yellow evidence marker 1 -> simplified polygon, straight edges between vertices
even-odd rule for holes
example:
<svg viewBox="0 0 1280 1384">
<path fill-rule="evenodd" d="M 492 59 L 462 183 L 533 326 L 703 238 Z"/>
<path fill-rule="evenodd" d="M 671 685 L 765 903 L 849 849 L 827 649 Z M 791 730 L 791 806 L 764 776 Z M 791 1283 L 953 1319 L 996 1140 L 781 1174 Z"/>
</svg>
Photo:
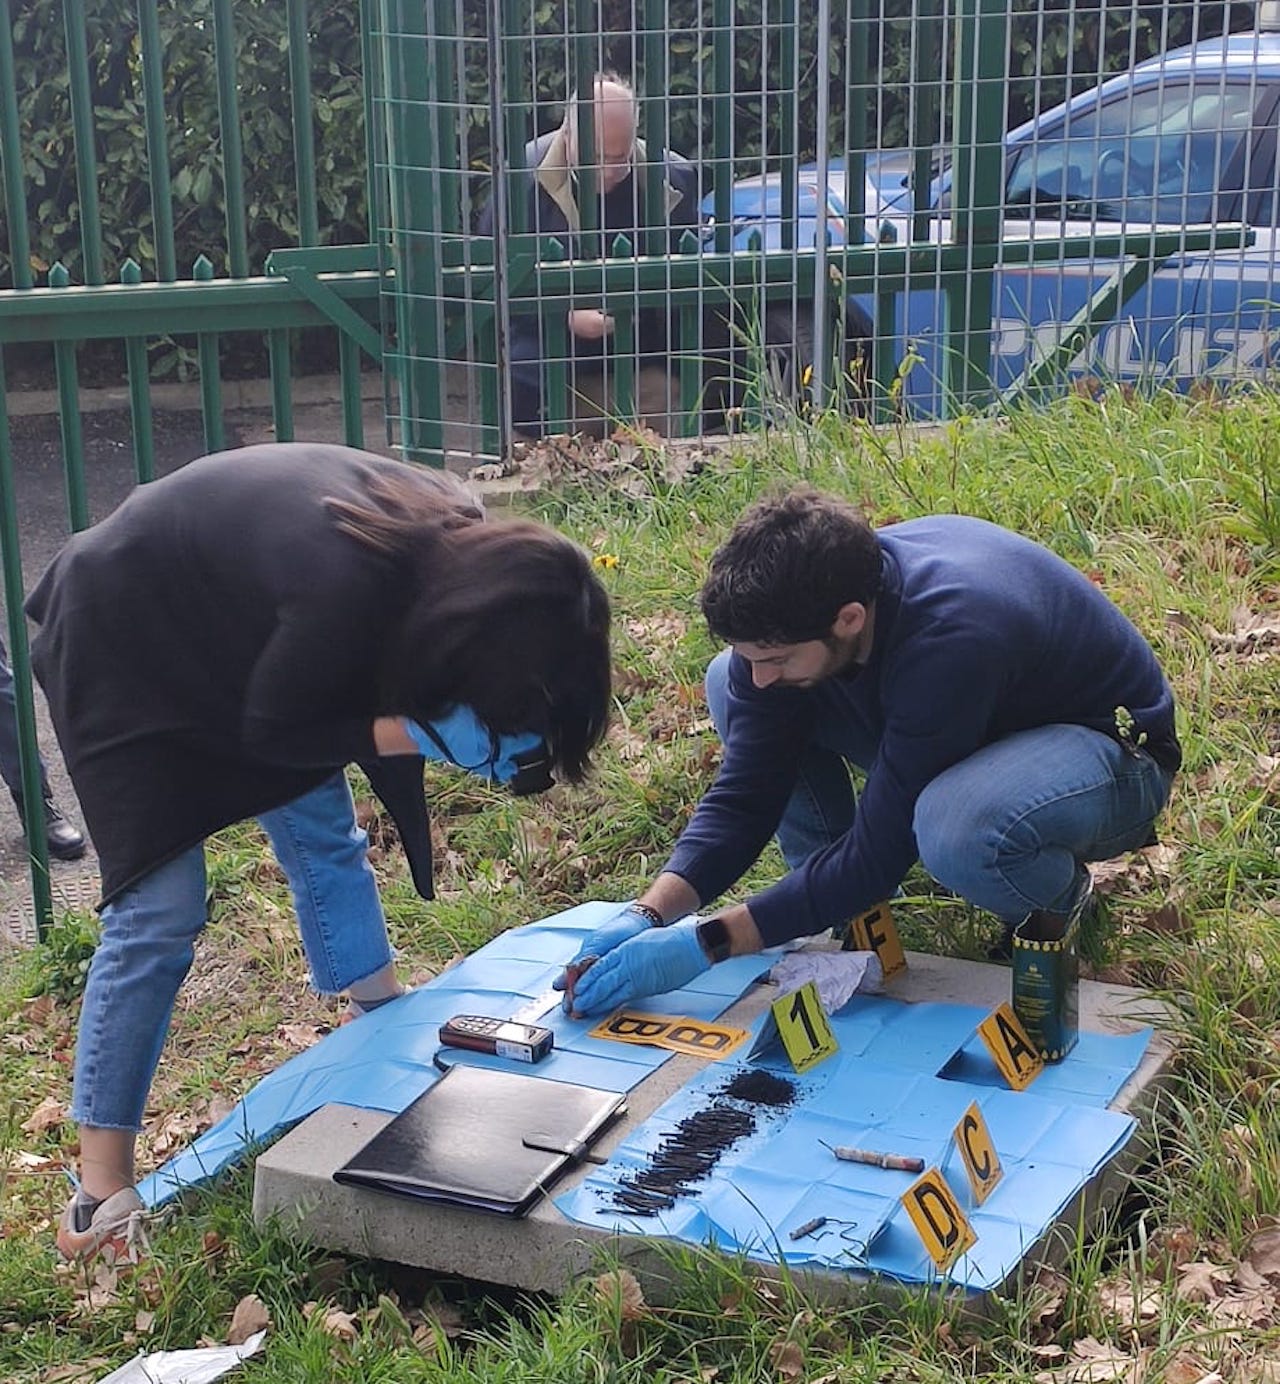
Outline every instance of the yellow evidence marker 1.
<svg viewBox="0 0 1280 1384">
<path fill-rule="evenodd" d="M 796 1073 L 802 1073 L 837 1051 L 839 1046 L 830 1026 L 813 981 L 807 981 L 795 991 L 782 996 L 771 1005 L 771 1012 L 787 1055 Z"/>
<path fill-rule="evenodd" d="M 978 1032 L 1010 1087 L 1017 1091 L 1024 1090 L 1044 1069 L 1043 1059 L 1008 1003 L 1002 1003 L 978 1025 Z"/>
<path fill-rule="evenodd" d="M 880 960 L 883 977 L 886 981 L 907 967 L 906 957 L 888 903 L 882 903 L 853 918 L 849 924 L 842 950 L 873 951 Z"/>
<path fill-rule="evenodd" d="M 988 1128 L 976 1100 L 968 1108 L 955 1128 L 953 1134 L 965 1168 L 976 1204 L 980 1207 L 1003 1178 L 1003 1169 Z"/>
<path fill-rule="evenodd" d="M 937 1168 L 930 1168 L 907 1189 L 900 1199 L 936 1268 L 943 1273 L 948 1272 L 958 1258 L 975 1244 L 978 1238 L 951 1189 Z"/>
</svg>

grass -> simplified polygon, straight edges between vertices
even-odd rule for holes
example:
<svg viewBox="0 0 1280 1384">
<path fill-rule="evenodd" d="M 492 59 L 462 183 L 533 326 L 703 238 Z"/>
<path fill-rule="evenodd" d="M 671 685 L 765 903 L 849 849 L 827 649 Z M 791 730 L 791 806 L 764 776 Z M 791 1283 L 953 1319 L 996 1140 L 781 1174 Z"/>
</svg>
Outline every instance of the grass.
<svg viewBox="0 0 1280 1384">
<path fill-rule="evenodd" d="M 1173 1380 L 1280 1380 L 1280 1252 L 1267 1237 L 1280 1207 L 1280 528 L 1280 401 L 1262 394 L 1213 399 L 1133 398 L 1111 391 L 993 420 L 970 419 L 918 435 L 825 417 L 773 435 L 668 483 L 658 453 L 638 452 L 625 487 L 581 469 L 527 503 L 598 553 L 615 605 L 618 712 L 609 743 L 589 784 L 520 802 L 439 770 L 433 775 L 440 899 L 423 904 L 374 804 L 361 796 L 391 926 L 408 976 L 427 976 L 503 929 L 591 898 L 628 898 L 658 869 L 717 761 L 699 687 L 712 646 L 696 615 L 695 596 L 708 556 L 742 508 L 766 489 L 804 480 L 857 499 L 878 522 L 945 510 L 981 515 L 1037 537 L 1092 574 L 1153 642 L 1177 690 L 1186 763 L 1157 851 L 1120 864 L 1106 883 L 1113 931 L 1094 959 L 1100 975 L 1153 987 L 1171 1006 L 1180 1046 L 1173 1086 L 1154 1117 L 1153 1153 L 1121 1211 L 1098 1235 L 1072 1237 L 1064 1270 L 1027 1283 L 979 1322 L 926 1292 L 832 1308 L 809 1301 L 795 1284 L 759 1289 L 744 1264 L 685 1251 L 671 1255 L 675 1300 L 662 1309 L 637 1304 L 608 1264 L 564 1301 L 528 1301 L 504 1291 L 334 1257 L 251 1220 L 251 1175 L 242 1170 L 194 1197 L 160 1233 L 154 1262 L 134 1275 L 98 1284 L 53 1263 L 51 1223 L 67 1194 L 60 1166 L 74 1157 L 73 1128 L 32 1118 L 45 1100 L 66 1100 L 81 966 L 92 920 L 72 914 L 38 953 L 7 955 L 0 978 L 0 1378 L 18 1384 L 100 1375 L 141 1349 L 175 1349 L 224 1339 L 237 1302 L 253 1293 L 271 1314 L 269 1349 L 235 1375 L 249 1381 L 564 1381 L 933 1380 L 1138 1377 Z M 272 1067 L 334 1023 L 338 1006 L 309 995 L 282 877 L 255 828 L 228 830 L 210 850 L 211 925 L 181 1000 L 144 1135 L 143 1159 L 160 1162 Z M 979 956 L 993 925 L 913 872 L 897 914 L 910 947 Z M 780 860 L 770 847 L 741 888 L 776 877 Z"/>
</svg>

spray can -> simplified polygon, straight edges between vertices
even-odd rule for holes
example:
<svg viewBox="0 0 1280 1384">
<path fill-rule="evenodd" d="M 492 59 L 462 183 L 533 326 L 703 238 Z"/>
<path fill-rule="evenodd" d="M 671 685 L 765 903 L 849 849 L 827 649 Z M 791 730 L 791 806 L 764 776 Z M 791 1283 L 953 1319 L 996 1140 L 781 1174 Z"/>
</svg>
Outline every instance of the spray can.
<svg viewBox="0 0 1280 1384">
<path fill-rule="evenodd" d="M 1022 1025 L 1046 1062 L 1055 1063 L 1062 1060 L 1078 1041 L 1079 950 L 1078 946 L 1081 906 L 1066 914 L 1034 912 L 1015 929 L 1012 940 L 1012 1005 Z"/>
</svg>

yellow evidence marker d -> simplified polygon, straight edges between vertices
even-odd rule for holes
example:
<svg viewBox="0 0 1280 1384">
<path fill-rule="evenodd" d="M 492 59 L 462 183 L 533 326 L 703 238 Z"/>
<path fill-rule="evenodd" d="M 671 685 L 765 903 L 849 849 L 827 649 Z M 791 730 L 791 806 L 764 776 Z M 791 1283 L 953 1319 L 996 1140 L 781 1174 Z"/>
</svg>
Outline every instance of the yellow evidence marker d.
<svg viewBox="0 0 1280 1384">
<path fill-rule="evenodd" d="M 1024 1090 L 1044 1070 L 1044 1061 L 1009 1004 L 1001 1004 L 978 1025 L 978 1032 L 1000 1071 L 1012 1089 L 1019 1091 Z"/>
<path fill-rule="evenodd" d="M 948 1272 L 958 1258 L 977 1242 L 977 1236 L 938 1168 L 930 1168 L 907 1189 L 901 1200 L 935 1267 L 942 1273 Z"/>
</svg>

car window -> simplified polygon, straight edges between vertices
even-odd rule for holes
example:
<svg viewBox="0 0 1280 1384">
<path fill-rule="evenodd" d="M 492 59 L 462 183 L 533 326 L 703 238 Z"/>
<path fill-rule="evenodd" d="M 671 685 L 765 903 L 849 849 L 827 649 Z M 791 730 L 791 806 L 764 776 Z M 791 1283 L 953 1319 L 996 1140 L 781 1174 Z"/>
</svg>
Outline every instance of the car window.
<svg viewBox="0 0 1280 1384">
<path fill-rule="evenodd" d="M 1007 214 L 1176 224 L 1203 223 L 1215 220 L 1215 197 L 1225 172 L 1252 129 L 1259 88 L 1251 82 L 1227 83 L 1218 79 L 1198 83 L 1169 81 L 1126 93 L 1069 116 L 1049 134 L 1035 134 L 1012 150 L 1005 199 Z"/>
</svg>

